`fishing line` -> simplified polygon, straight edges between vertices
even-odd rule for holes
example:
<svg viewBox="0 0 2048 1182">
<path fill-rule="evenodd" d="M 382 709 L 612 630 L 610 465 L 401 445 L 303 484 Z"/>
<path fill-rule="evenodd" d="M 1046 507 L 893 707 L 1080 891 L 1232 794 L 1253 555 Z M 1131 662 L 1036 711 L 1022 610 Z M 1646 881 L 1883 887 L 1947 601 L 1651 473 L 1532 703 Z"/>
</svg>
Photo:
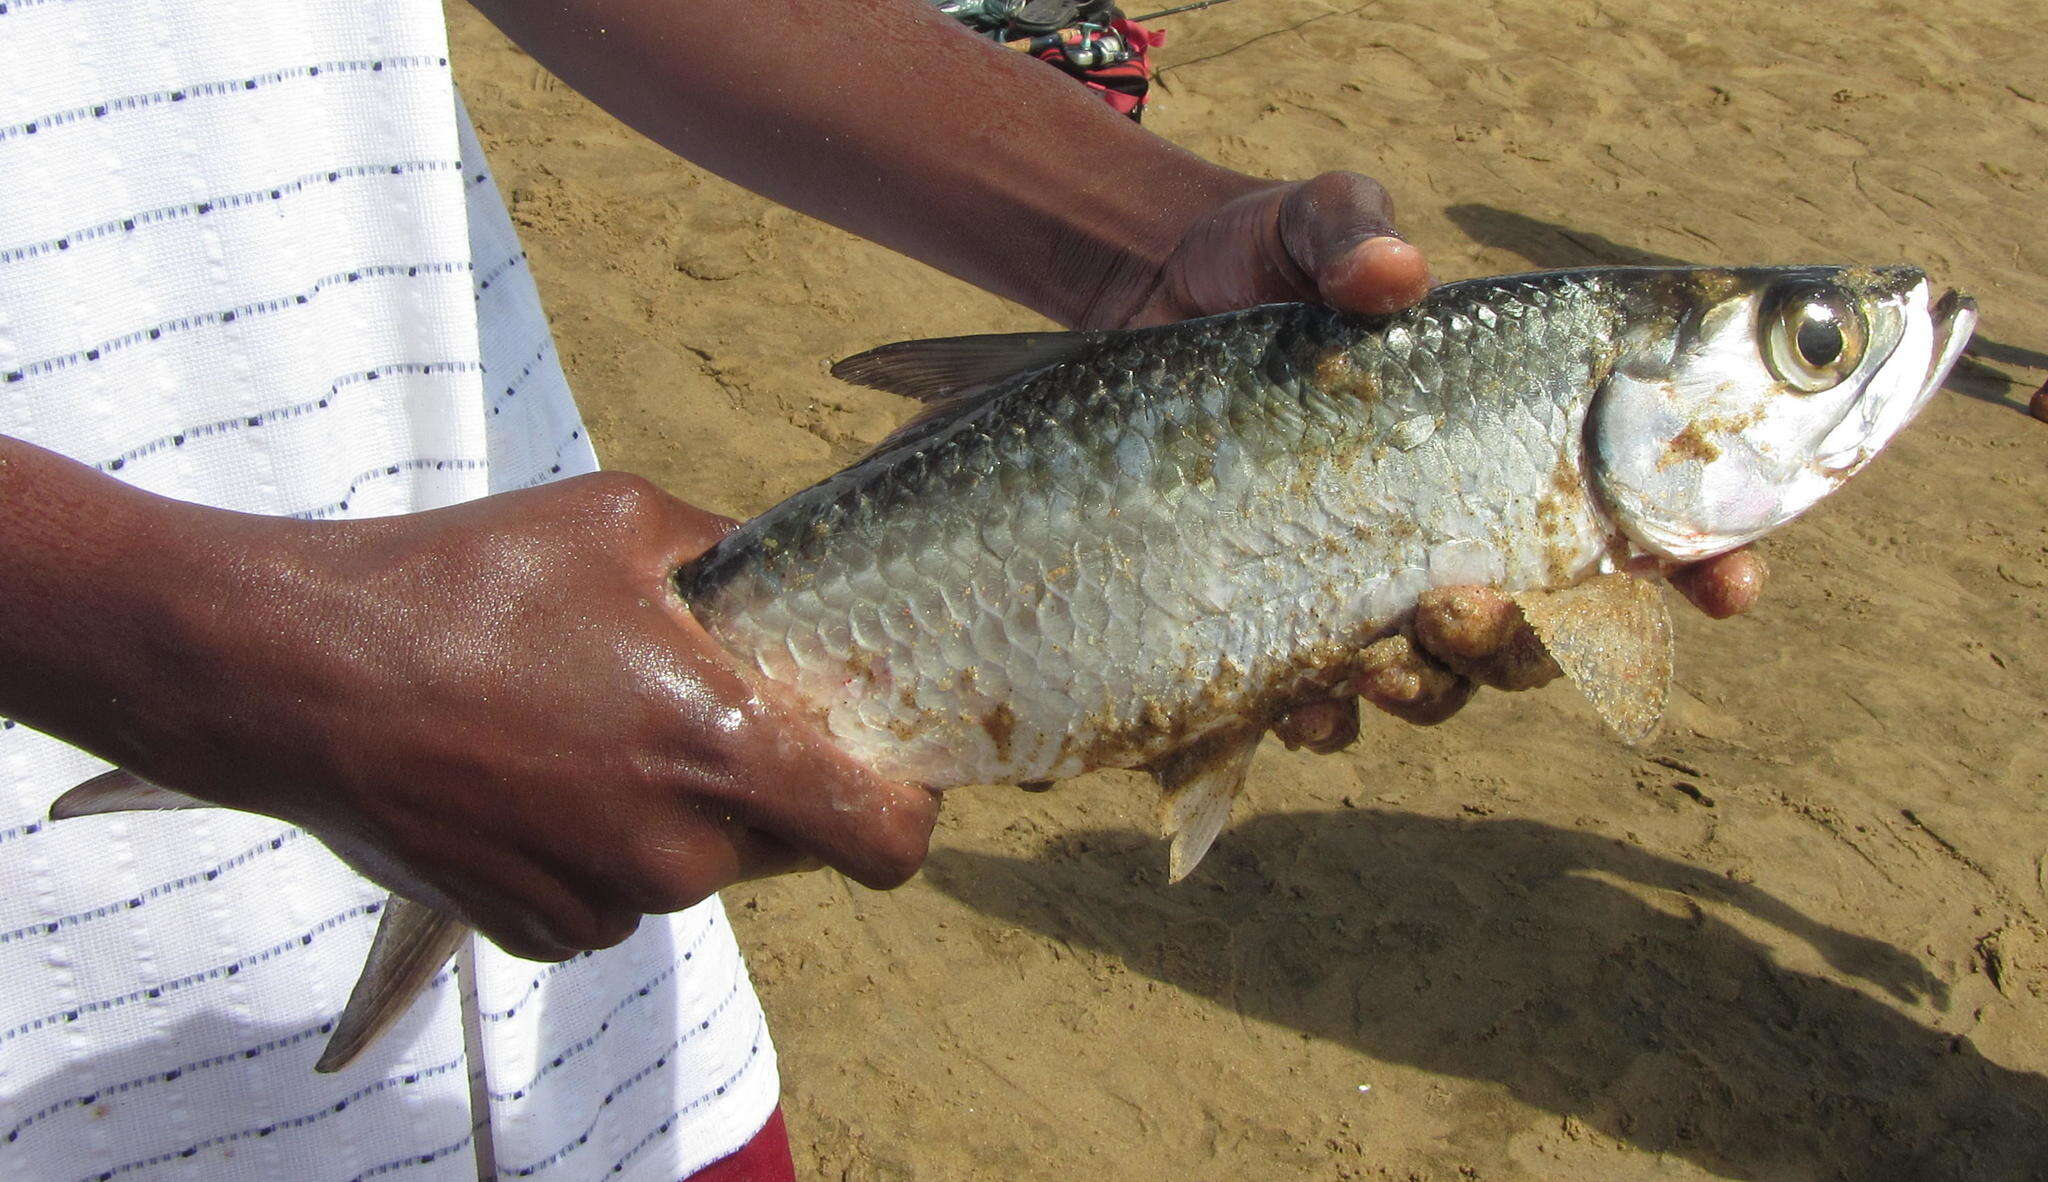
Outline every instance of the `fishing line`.
<svg viewBox="0 0 2048 1182">
<path fill-rule="evenodd" d="M 1164 17 L 1202 9 L 1225 3 L 1231 2 L 1231 0 L 1200 0 L 1196 2 L 1168 8 L 1129 18 L 1140 23 Z"/>
<path fill-rule="evenodd" d="M 1223 57 L 1260 41 L 1287 33 L 1297 31 L 1311 24 L 1334 17 L 1348 17 L 1377 6 L 1380 0 L 1368 0 L 1368 2 L 1346 10 L 1324 12 L 1290 25 L 1260 34 L 1229 48 L 1205 56 L 1160 67 L 1154 71 L 1155 79 L 1161 78 L 1167 72 Z M 1206 0 L 1206 3 L 1221 3 L 1229 0 Z"/>
</svg>

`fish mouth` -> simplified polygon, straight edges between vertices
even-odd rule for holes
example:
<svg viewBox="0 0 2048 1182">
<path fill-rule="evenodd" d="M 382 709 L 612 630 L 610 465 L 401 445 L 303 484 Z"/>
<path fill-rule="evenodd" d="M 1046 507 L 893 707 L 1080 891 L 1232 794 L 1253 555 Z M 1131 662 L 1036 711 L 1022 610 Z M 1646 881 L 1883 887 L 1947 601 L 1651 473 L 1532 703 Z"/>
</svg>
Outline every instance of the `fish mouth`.
<svg viewBox="0 0 2048 1182">
<path fill-rule="evenodd" d="M 1855 409 L 1861 412 L 1863 435 L 1856 444 L 1819 458 L 1814 467 L 1829 477 L 1845 479 L 1866 464 L 1900 430 L 1920 413 L 1942 386 L 1974 332 L 1978 307 L 1971 296 L 1949 289 L 1929 308 L 1933 332 L 1931 358 L 1921 386 L 1899 414 L 1886 415 L 1886 398 L 1862 398 Z"/>
<path fill-rule="evenodd" d="M 1941 386 L 1973 335 L 1977 317 L 1977 304 L 1973 297 L 1950 289 L 1943 294 L 1930 310 L 1935 319 L 1935 350 L 1927 382 L 1915 404 L 1916 412 Z"/>
</svg>

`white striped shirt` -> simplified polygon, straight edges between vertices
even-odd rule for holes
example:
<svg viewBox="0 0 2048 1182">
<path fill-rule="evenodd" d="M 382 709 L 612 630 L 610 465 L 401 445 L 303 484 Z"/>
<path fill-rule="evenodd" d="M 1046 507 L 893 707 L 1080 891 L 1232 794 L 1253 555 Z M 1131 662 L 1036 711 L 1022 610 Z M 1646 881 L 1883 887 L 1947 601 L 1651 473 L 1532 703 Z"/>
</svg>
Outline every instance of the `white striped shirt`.
<svg viewBox="0 0 2048 1182">
<path fill-rule="evenodd" d="M 0 0 L 0 429 L 165 495 L 234 509 L 317 518 L 362 517 L 432 508 L 595 468 L 515 236 L 452 87 L 440 0 L 308 0 L 288 5 L 210 0 Z M 21 1179 L 678 1178 L 734 1150 L 761 1127 L 778 1094 L 774 1058 L 732 934 L 716 902 L 648 922 L 621 947 L 554 966 L 522 962 L 480 942 L 386 1038 L 338 1076 L 310 1070 L 364 957 L 381 894 L 297 828 L 227 810 L 43 822 L 51 799 L 105 765 L 29 728 L 0 721 L 0 1178 Z"/>
</svg>

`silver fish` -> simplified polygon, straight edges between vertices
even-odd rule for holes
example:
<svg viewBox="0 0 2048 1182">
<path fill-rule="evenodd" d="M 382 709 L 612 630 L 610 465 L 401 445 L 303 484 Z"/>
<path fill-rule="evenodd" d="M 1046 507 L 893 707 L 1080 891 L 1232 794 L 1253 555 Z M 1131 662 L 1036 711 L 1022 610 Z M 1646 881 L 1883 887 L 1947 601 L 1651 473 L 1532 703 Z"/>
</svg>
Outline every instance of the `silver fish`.
<svg viewBox="0 0 2048 1182">
<path fill-rule="evenodd" d="M 1597 576 L 1706 558 L 1733 549 L 1796 517 L 1862 467 L 1932 397 L 1975 322 L 1968 300 L 1930 301 L 1926 279 L 1913 268 L 1581 269 L 1448 284 L 1397 316 L 1358 319 L 1318 306 L 1276 305 L 1139 331 L 970 338 L 891 345 L 839 364 L 839 377 L 942 402 L 862 461 L 754 518 L 678 576 L 684 599 L 726 649 L 819 718 L 838 743 L 885 774 L 937 787 L 1063 779 L 1094 767 L 1152 766 L 1201 744 L 1216 792 L 1229 795 L 1259 734 L 1289 706 L 1327 691 L 1371 643 L 1400 629 L 1427 588 L 1476 583 L 1534 596 L 1584 586 Z M 1209 825 L 1177 833 L 1174 872 L 1186 873 L 1215 834 Z M 1622 589 L 1599 615 L 1654 616 L 1658 599 Z M 1643 720 L 1612 720 L 1630 738 L 1645 734 Z"/>
<path fill-rule="evenodd" d="M 1624 740 L 1644 739 L 1659 721 L 1670 672 L 1669 622 L 1647 572 L 1724 553 L 1797 517 L 1867 463 L 1932 397 L 1972 332 L 1974 304 L 1951 291 L 1937 300 L 1915 268 L 1607 268 L 1487 278 L 1445 285 L 1401 314 L 1363 318 L 1309 305 L 1274 305 L 1150 329 L 945 339 L 885 346 L 837 365 L 835 375 L 935 404 L 859 462 L 764 512 L 677 574 L 677 588 L 706 628 L 763 686 L 814 717 L 840 745 L 884 775 L 936 787 L 1055 780 L 1100 767 L 1146 767 L 1161 782 L 1173 878 L 1189 873 L 1221 830 L 1263 732 L 1288 709 L 1344 683 L 1373 645 L 1398 637 L 1426 589 L 1473 583 L 1508 590 L 1551 654 Z M 398 1017 L 467 933 L 456 921 L 395 895 L 319 1070 L 339 1069 Z M 197 803 L 115 772 L 60 799 L 52 816 Z"/>
</svg>

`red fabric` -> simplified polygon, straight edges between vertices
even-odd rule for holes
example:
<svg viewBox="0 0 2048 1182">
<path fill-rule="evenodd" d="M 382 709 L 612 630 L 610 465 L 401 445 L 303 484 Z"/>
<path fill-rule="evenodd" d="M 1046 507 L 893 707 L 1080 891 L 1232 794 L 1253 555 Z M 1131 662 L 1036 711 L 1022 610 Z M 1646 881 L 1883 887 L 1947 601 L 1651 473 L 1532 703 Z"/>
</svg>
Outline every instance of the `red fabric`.
<svg viewBox="0 0 2048 1182">
<path fill-rule="evenodd" d="M 1120 18 L 1110 22 L 1110 27 L 1114 29 L 1131 45 L 1140 51 L 1140 58 L 1146 56 L 1146 51 L 1164 45 L 1167 34 L 1162 30 L 1150 30 L 1129 19 Z"/>
<path fill-rule="evenodd" d="M 749 1142 L 734 1153 L 691 1175 L 685 1182 L 795 1182 L 795 1170 L 783 1114 L 778 1106 L 761 1130 Z"/>
</svg>

